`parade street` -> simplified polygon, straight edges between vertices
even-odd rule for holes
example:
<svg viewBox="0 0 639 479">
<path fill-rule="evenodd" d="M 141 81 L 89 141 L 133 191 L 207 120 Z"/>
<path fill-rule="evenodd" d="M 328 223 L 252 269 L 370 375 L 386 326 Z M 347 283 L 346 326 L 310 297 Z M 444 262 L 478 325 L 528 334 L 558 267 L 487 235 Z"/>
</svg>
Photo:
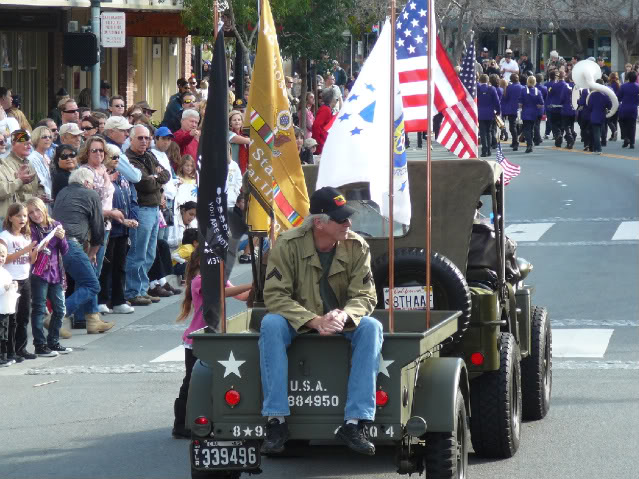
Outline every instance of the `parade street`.
<svg viewBox="0 0 639 479">
<path fill-rule="evenodd" d="M 550 412 L 543 421 L 523 423 L 520 449 L 511 460 L 484 460 L 470 453 L 468 478 L 567 479 L 622 478 L 637 477 L 637 445 L 639 441 L 639 318 L 639 274 L 639 150 L 622 149 L 620 141 L 609 143 L 601 156 L 583 152 L 579 141 L 573 150 L 558 149 L 548 140 L 527 155 L 522 147 L 514 154 L 505 142 L 503 150 L 508 160 L 521 166 L 521 174 L 506 187 L 506 233 L 518 243 L 517 254 L 532 262 L 535 268 L 525 282 L 535 286 L 534 304 L 548 307 L 553 327 L 553 385 Z M 184 374 L 184 354 L 180 343 L 184 324 L 175 324 L 181 297 L 176 295 L 151 306 L 137 307 L 134 314 L 109 316 L 117 324 L 108 334 L 87 336 L 84 330 L 74 330 L 74 336 L 64 344 L 74 349 L 71 354 L 25 361 L 0 370 L 3 422 L 0 438 L 0 479 L 75 479 L 104 478 L 185 479 L 190 477 L 188 441 L 172 439 L 173 403 Z M 380 447 L 374 457 L 357 456 L 342 446 L 320 444 L 277 459 L 262 458 L 263 478 L 396 478 L 392 448 Z M 239 284 L 251 282 L 250 265 L 236 265 L 230 281 Z M 412 135 L 408 159 L 425 159 L 426 149 L 416 149 L 416 136 Z M 451 154 L 435 144 L 432 159 L 451 158 Z M 228 316 L 239 311 L 245 304 L 231 299 L 228 303 Z"/>
</svg>

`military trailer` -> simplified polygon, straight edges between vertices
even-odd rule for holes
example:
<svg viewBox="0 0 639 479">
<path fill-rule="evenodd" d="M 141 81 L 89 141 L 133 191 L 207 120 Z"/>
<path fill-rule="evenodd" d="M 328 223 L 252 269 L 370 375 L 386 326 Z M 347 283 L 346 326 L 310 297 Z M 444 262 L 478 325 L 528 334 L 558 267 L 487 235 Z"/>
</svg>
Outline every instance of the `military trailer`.
<svg viewBox="0 0 639 479">
<path fill-rule="evenodd" d="M 353 229 L 365 237 L 371 248 L 373 272 L 379 300 L 373 315 L 383 323 L 385 332 L 377 382 L 375 421 L 367 426 L 369 438 L 376 444 L 393 444 L 398 474 L 424 474 L 430 478 L 465 478 L 469 445 L 467 430 L 469 425 L 474 451 L 485 456 L 510 457 L 518 449 L 522 416 L 539 420 L 548 412 L 551 384 L 551 345 L 550 326 L 545 309 L 531 306 L 532 289 L 522 283 L 531 266 L 523 261 L 506 268 L 506 240 L 503 227 L 503 179 L 499 165 L 477 160 L 432 161 L 432 226 L 431 291 L 425 292 L 425 162 L 408 161 L 412 217 L 410 225 L 392 224 L 395 239 L 394 332 L 388 332 L 387 290 L 388 280 L 388 236 L 391 226 L 367 198 L 367 185 L 353 184 L 340 188 L 357 212 L 353 217 Z M 195 355 L 200 359 L 193 368 L 187 411 L 187 424 L 191 429 L 190 464 L 193 478 L 237 478 L 243 473 L 258 473 L 261 469 L 260 444 L 265 435 L 265 419 L 260 414 L 262 402 L 258 343 L 260 322 L 266 311 L 258 301 L 254 307 L 228 320 L 227 334 L 215 334 L 206 328 L 192 334 Z M 337 428 L 342 424 L 351 347 L 346 339 L 308 334 L 297 337 L 288 351 L 289 367 L 290 443 L 333 440 Z M 496 221 L 486 240 L 476 241 L 481 224 L 476 222 L 479 200 L 483 196 Z M 317 166 L 303 167 L 309 192 L 314 190 Z M 255 283 L 262 284 L 265 267 L 259 261 L 253 266 Z M 430 328 L 426 328 L 425 302 L 431 303 Z"/>
</svg>

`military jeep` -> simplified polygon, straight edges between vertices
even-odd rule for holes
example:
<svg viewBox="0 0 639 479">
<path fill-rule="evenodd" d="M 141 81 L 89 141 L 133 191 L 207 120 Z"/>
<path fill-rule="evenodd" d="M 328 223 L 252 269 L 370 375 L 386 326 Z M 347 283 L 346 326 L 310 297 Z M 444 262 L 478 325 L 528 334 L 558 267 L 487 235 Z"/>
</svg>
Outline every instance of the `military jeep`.
<svg viewBox="0 0 639 479">
<path fill-rule="evenodd" d="M 505 236 L 505 193 L 501 167 L 495 162 L 471 160 L 438 160 L 432 162 L 431 221 L 431 276 L 432 302 L 435 310 L 456 310 L 461 312 L 458 331 L 442 346 L 441 357 L 458 357 L 464 359 L 469 372 L 471 413 L 470 428 L 473 447 L 477 454 L 488 457 L 512 457 L 519 447 L 522 419 L 541 420 L 549 411 L 552 382 L 552 337 L 550 321 L 546 309 L 532 305 L 533 287 L 522 283 L 533 266 L 515 255 L 515 243 Z M 426 279 L 425 236 L 426 232 L 425 199 L 426 161 L 408 161 L 412 213 L 410 227 L 394 224 L 394 301 L 395 307 L 418 309 Z M 353 229 L 364 235 L 371 248 L 373 273 L 378 295 L 378 308 L 387 308 L 388 266 L 388 222 L 378 213 L 379 209 L 366 200 L 366 185 L 352 184 L 343 188 L 347 199 L 360 207 L 360 214 L 353 218 Z M 313 185 L 317 170 L 305 169 L 307 184 Z"/>
</svg>

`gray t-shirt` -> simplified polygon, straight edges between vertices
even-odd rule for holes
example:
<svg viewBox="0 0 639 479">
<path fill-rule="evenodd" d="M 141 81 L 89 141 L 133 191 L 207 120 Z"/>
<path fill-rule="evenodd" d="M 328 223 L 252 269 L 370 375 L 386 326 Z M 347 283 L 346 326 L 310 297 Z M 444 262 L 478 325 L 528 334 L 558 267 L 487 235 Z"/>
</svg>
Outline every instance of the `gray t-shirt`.
<svg viewBox="0 0 639 479">
<path fill-rule="evenodd" d="M 317 251 L 323 272 L 322 276 L 321 276 L 319 285 L 320 293 L 324 308 L 324 314 L 328 313 L 328 312 L 338 308 L 339 306 L 337 298 L 328 281 L 328 275 L 335 253 L 335 247 L 330 252 L 323 252 Z"/>
</svg>

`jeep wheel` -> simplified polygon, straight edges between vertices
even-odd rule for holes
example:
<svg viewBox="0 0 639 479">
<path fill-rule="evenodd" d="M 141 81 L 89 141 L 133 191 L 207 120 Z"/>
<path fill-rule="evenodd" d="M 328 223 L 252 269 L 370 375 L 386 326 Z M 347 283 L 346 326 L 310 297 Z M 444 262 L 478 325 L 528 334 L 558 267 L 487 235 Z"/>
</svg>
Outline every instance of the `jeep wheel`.
<svg viewBox="0 0 639 479">
<path fill-rule="evenodd" d="M 450 310 L 462 312 L 458 325 L 459 329 L 452 337 L 454 342 L 458 342 L 468 328 L 471 316 L 471 294 L 463 274 L 447 257 L 436 253 L 431 253 L 431 280 L 434 310 Z M 426 282 L 426 265 L 425 250 L 418 248 L 400 248 L 395 250 L 394 268 L 395 274 L 395 287 L 406 286 L 424 286 Z M 384 308 L 384 288 L 389 286 L 388 275 L 388 254 L 384 254 L 375 260 L 371 267 L 376 287 L 378 301 L 377 308 Z"/>
<path fill-rule="evenodd" d="M 533 420 L 539 420 L 545 417 L 550 407 L 552 384 L 552 335 L 551 326 L 546 308 L 540 307 L 535 307 L 531 318 L 531 354 L 521 362 L 522 387 L 522 410 L 524 419 Z"/>
<path fill-rule="evenodd" d="M 204 471 L 198 470 L 191 468 L 191 478 L 194 479 L 239 479 L 242 473 L 241 471 L 222 471 L 224 470 L 216 471 Z"/>
<path fill-rule="evenodd" d="M 455 407 L 456 411 L 455 429 L 449 433 L 426 433 L 425 438 L 426 443 L 425 450 L 425 458 L 426 478 L 431 479 L 465 479 L 468 465 L 468 428 L 467 415 L 462 390 L 458 389 Z"/>
<path fill-rule="evenodd" d="M 521 428 L 521 410 L 522 404 L 521 391 L 520 356 L 518 347 L 511 333 L 500 333 L 498 340 L 498 345 L 500 353 L 500 370 L 485 373 L 471 381 L 471 439 L 475 452 L 481 456 L 490 457 L 508 458 L 513 456 L 519 447 Z"/>
</svg>

